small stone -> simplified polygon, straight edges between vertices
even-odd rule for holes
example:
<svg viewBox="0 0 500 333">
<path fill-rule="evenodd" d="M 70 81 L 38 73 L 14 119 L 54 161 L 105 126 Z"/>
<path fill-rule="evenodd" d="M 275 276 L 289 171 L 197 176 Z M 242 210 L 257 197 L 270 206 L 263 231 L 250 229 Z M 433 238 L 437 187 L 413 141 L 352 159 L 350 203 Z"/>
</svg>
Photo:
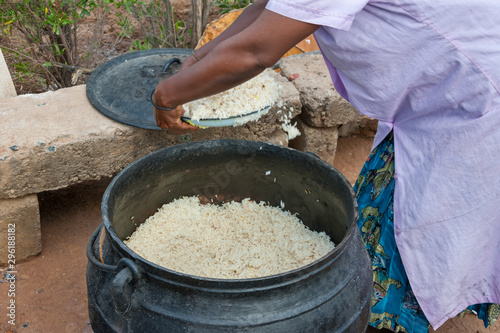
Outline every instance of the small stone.
<svg viewBox="0 0 500 333">
<path fill-rule="evenodd" d="M 192 135 L 190 134 L 182 134 L 184 135 L 179 135 L 178 138 L 178 142 L 184 143 L 185 142 L 192 142 Z"/>
<path fill-rule="evenodd" d="M 49 146 L 47 150 L 50 152 L 55 152 L 56 151 L 56 147 L 54 146 Z"/>
<path fill-rule="evenodd" d="M 12 145 L 14 146 L 10 146 L 9 148 L 14 151 L 18 151 L 19 149 L 20 148 L 16 145 Z"/>
</svg>

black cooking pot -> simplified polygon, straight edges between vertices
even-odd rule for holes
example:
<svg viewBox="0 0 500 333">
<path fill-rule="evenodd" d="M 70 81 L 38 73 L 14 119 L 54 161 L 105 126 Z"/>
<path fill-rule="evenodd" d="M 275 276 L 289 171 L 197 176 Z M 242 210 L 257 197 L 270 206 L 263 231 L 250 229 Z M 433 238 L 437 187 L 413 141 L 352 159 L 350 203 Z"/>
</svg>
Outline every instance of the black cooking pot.
<svg viewBox="0 0 500 333">
<path fill-rule="evenodd" d="M 114 178 L 104 194 L 102 203 L 103 225 L 93 233 L 87 249 L 89 260 L 87 275 L 89 313 L 92 327 L 95 332 L 280 332 L 365 332 L 369 320 L 372 279 L 369 259 L 356 224 L 357 208 L 352 189 L 346 178 L 330 165 L 311 154 L 267 143 L 235 140 L 217 140 L 176 145 L 150 154 L 132 163 Z M 207 197 L 219 202 L 249 198 L 279 207 L 283 201 L 286 210 L 296 214 L 310 229 L 327 232 L 336 245 L 335 249 L 317 261 L 295 270 L 266 277 L 236 280 L 217 279 L 194 276 L 165 269 L 142 258 L 127 247 L 123 242 L 146 218 L 154 214 L 160 206 L 180 197 L 193 195 Z"/>
</svg>

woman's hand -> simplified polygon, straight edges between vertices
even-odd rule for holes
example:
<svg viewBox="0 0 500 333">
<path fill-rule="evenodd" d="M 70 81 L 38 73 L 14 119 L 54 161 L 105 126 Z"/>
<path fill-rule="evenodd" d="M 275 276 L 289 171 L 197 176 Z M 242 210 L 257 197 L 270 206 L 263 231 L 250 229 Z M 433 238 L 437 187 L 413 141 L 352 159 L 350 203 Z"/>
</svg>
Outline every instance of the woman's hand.
<svg viewBox="0 0 500 333">
<path fill-rule="evenodd" d="M 181 115 L 185 112 L 184 108 L 182 106 L 178 106 L 173 109 L 168 111 L 164 110 L 160 110 L 154 107 L 154 115 L 155 121 L 158 126 L 172 134 L 182 134 L 183 132 L 197 130 L 199 128 L 184 122 L 180 119 Z M 152 98 L 155 105 L 157 105 L 154 94 L 153 94 Z"/>
<path fill-rule="evenodd" d="M 157 125 L 163 129 L 168 129 L 170 133 L 175 134 L 181 134 L 182 132 L 194 130 L 199 129 L 196 127 L 188 124 L 182 121 L 180 118 L 185 112 L 184 108 L 180 106 L 168 111 L 159 109 L 153 106 L 154 110 L 154 118 Z M 185 59 L 180 68 L 179 72 L 188 68 L 199 60 L 194 56 L 192 55 Z M 158 105 L 155 97 L 153 93 L 152 100 L 154 105 Z"/>
</svg>

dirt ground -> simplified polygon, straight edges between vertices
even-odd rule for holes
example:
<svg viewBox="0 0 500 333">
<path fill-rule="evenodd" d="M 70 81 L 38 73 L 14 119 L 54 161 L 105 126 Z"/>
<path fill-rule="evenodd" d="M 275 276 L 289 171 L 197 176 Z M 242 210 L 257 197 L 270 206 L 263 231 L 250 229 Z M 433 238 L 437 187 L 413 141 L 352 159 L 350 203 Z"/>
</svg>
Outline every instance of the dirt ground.
<svg viewBox="0 0 500 333">
<path fill-rule="evenodd" d="M 8 284 L 5 278 L 5 270 L 0 269 L 0 310 L 0 332 L 35 333 L 92 333 L 87 311 L 86 275 L 86 246 L 91 233 L 101 224 L 100 202 L 105 189 L 111 179 L 105 179 L 99 182 L 75 186 L 67 189 L 40 194 L 40 203 L 43 249 L 42 254 L 29 261 L 17 265 L 16 298 L 16 311 L 15 326 L 7 324 L 6 313 Z M 355 135 L 348 138 L 340 138 L 334 164 L 353 184 L 370 150 L 372 138 L 361 135 Z M 436 332 L 441 333 L 465 333 L 500 332 L 499 323 L 493 328 L 486 330 L 476 318 L 470 316 L 463 319 L 452 319 Z"/>
</svg>

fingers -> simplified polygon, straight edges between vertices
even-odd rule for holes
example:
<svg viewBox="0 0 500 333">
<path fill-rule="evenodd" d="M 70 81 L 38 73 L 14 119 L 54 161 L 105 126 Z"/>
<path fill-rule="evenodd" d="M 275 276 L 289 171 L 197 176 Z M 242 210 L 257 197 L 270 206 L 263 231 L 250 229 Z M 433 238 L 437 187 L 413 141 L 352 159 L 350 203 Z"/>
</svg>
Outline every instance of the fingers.
<svg viewBox="0 0 500 333">
<path fill-rule="evenodd" d="M 180 71 L 184 70 L 188 68 L 198 61 L 194 56 L 188 56 L 190 57 L 186 58 L 182 64 L 180 69 L 178 70 Z"/>
<path fill-rule="evenodd" d="M 191 131 L 199 129 L 199 128 L 184 122 L 180 119 L 181 114 L 185 112 L 182 106 L 179 106 L 174 109 L 169 111 L 159 110 L 154 107 L 154 115 L 155 121 L 158 126 L 163 129 L 168 129 L 168 132 L 174 134 L 179 134 L 187 131 Z"/>
<path fill-rule="evenodd" d="M 168 128 L 168 132 L 172 134 L 181 134 L 190 131 L 194 131 L 199 129 L 199 128 L 188 124 L 184 122 L 182 122 L 177 126 Z"/>
<path fill-rule="evenodd" d="M 154 119 L 157 126 L 163 129 L 168 131 L 173 134 L 179 134 L 184 132 L 189 131 L 197 130 L 199 128 L 183 122 L 179 117 L 186 112 L 182 106 L 179 106 L 171 110 L 161 110 L 153 106 Z M 152 97 L 153 105 L 156 105 L 156 99 L 153 93 Z"/>
</svg>

